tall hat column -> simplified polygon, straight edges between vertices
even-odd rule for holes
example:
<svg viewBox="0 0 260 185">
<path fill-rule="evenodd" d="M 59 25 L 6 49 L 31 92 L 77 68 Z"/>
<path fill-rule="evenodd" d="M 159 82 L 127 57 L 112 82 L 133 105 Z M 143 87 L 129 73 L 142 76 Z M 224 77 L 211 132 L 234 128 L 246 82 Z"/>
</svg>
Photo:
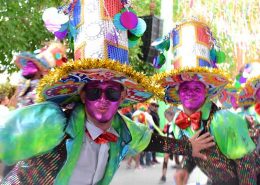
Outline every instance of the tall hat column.
<svg viewBox="0 0 260 185">
<path fill-rule="evenodd" d="M 74 44 L 75 59 L 91 58 L 110 59 L 118 60 L 122 63 L 128 63 L 128 43 L 127 32 L 116 29 L 114 25 L 112 20 L 115 14 L 117 14 L 123 7 L 123 3 L 119 0 L 79 0 L 74 2 L 73 10 L 72 10 L 74 25 L 76 25 L 77 31 L 77 35 L 75 39 Z"/>
</svg>

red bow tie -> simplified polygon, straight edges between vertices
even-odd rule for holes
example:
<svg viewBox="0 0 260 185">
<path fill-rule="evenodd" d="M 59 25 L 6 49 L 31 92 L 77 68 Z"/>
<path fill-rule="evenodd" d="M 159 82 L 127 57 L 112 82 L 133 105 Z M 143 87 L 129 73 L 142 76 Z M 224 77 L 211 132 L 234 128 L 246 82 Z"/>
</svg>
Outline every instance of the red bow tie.
<svg viewBox="0 0 260 185">
<path fill-rule="evenodd" d="M 260 115 L 260 103 L 257 103 L 255 106 L 255 110 L 258 115 Z"/>
<path fill-rule="evenodd" d="M 192 114 L 192 115 L 189 116 L 187 115 L 182 111 L 178 116 L 175 122 L 175 124 L 181 128 L 181 129 L 185 129 L 191 125 L 193 129 L 194 130 L 198 130 L 200 127 L 201 112 L 197 112 Z"/>
<path fill-rule="evenodd" d="M 104 144 L 110 142 L 117 142 L 118 137 L 115 135 L 109 132 L 104 132 L 100 135 L 94 140 L 93 141 L 98 144 Z M 92 139 L 91 135 L 89 133 L 87 129 L 86 132 L 86 133 L 89 137 L 90 138 Z"/>
</svg>

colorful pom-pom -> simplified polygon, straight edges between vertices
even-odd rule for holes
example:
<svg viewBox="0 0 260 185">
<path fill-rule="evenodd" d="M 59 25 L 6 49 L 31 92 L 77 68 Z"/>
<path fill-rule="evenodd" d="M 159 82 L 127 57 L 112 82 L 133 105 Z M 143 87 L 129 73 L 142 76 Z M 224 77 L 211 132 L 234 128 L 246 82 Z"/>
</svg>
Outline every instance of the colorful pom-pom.
<svg viewBox="0 0 260 185">
<path fill-rule="evenodd" d="M 136 27 L 137 28 L 135 28 L 129 31 L 132 33 L 137 36 L 139 36 L 139 37 L 143 35 L 147 27 L 146 23 L 143 19 L 139 18 L 138 19 L 138 23 Z"/>
<path fill-rule="evenodd" d="M 115 15 L 113 21 L 114 25 L 118 30 L 125 31 L 127 30 L 121 23 L 120 21 L 121 13 L 119 13 Z"/>
<path fill-rule="evenodd" d="M 131 30 L 135 28 L 136 28 L 138 22 L 138 18 L 136 14 L 130 11 L 126 11 L 122 13 L 120 17 L 120 21 L 121 23 L 126 29 Z"/>
</svg>

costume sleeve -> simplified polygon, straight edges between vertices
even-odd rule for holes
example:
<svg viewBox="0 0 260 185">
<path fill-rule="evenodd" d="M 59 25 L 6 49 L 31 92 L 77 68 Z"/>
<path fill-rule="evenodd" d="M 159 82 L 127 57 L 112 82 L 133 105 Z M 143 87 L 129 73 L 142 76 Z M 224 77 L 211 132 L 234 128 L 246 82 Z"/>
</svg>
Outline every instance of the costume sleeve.
<svg viewBox="0 0 260 185">
<path fill-rule="evenodd" d="M 152 133 L 148 127 L 143 124 L 137 124 L 130 119 L 125 116 L 122 116 L 130 132 L 132 139 L 129 146 L 129 150 L 128 154 L 131 155 L 135 155 L 138 153 L 139 153 L 145 149 L 148 145 L 151 139 L 151 137 Z"/>
<path fill-rule="evenodd" d="M 60 107 L 53 103 L 49 102 L 44 102 L 46 103 L 36 104 L 12 111 L 6 118 L 1 120 L 0 129 L 0 160 L 10 165 L 15 163 L 18 161 L 30 158 L 30 157 L 42 154 L 52 149 L 60 143 L 63 139 L 64 135 L 64 131 L 66 123 L 66 118 L 63 112 Z"/>
<path fill-rule="evenodd" d="M 147 113 L 146 116 L 147 114 L 146 118 L 148 123 L 150 127 L 154 128 L 157 132 L 158 133 L 163 136 L 165 135 L 155 123 L 152 117 L 152 116 Z"/>
<path fill-rule="evenodd" d="M 255 150 L 255 145 L 249 135 L 249 133 L 246 121 L 241 117 L 227 110 L 220 110 L 215 113 L 210 126 L 210 130 L 215 139 L 216 142 L 221 151 L 224 155 L 230 159 L 239 159 Z"/>
<path fill-rule="evenodd" d="M 238 177 L 239 181 L 239 185 L 257 185 L 257 175 L 256 168 L 257 170 L 256 161 L 257 157 L 256 156 L 254 153 L 250 153 L 252 154 L 247 155 L 240 159 L 235 160 Z"/>
<path fill-rule="evenodd" d="M 149 144 L 145 150 L 148 151 L 160 152 L 165 153 L 171 153 L 177 155 L 191 155 L 192 153 L 192 148 L 191 143 L 187 140 L 183 140 L 181 139 L 177 140 L 173 138 L 166 137 L 158 135 L 159 134 L 152 134 L 151 140 Z"/>
<path fill-rule="evenodd" d="M 186 169 L 189 173 L 190 174 L 196 166 L 196 164 L 193 159 L 193 157 L 189 156 L 184 156 L 183 169 Z"/>
</svg>

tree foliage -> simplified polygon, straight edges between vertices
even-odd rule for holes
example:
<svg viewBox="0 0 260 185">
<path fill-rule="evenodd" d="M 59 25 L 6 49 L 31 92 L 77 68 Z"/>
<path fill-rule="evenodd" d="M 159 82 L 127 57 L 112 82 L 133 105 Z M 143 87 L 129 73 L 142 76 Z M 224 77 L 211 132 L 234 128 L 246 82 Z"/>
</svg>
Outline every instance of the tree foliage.
<svg viewBox="0 0 260 185">
<path fill-rule="evenodd" d="M 42 14 L 44 9 L 52 6 L 56 7 L 63 3 L 62 0 L 7 0 L 0 0 L 0 52 L 0 73 L 7 72 L 12 73 L 18 70 L 12 61 L 13 55 L 15 52 L 28 51 L 32 52 L 36 49 L 43 47 L 44 43 L 45 42 L 53 39 L 53 34 L 47 31 L 42 20 Z M 140 47 L 140 45 L 130 50 L 130 60 L 136 70 L 144 72 L 151 75 L 153 70 L 150 65 L 140 60 L 137 56 L 141 54 Z M 150 6 L 151 0 L 145 0 L 141 1 L 133 0 L 133 5 L 136 12 L 138 16 L 149 15 L 150 13 Z M 155 6 L 154 13 L 158 16 L 160 9 L 160 0 L 152 0 Z"/>
<path fill-rule="evenodd" d="M 4 98 L 5 97 L 11 98 L 13 95 L 15 91 L 16 87 L 12 85 L 8 82 L 7 82 L 3 84 L 0 84 L 0 99 Z"/>
<path fill-rule="evenodd" d="M 129 48 L 129 61 L 131 65 L 136 71 L 141 72 L 149 76 L 153 75 L 156 71 L 156 69 L 150 64 L 141 60 L 142 54 L 143 56 L 141 49 L 142 43 L 141 38 L 140 40 L 136 46 L 132 48 Z"/>
<path fill-rule="evenodd" d="M 9 73 L 11 73 L 17 70 L 16 66 L 11 62 L 13 57 L 14 52 L 27 51 L 33 51 L 43 46 L 43 42 L 49 40 L 53 38 L 52 34 L 48 32 L 45 28 L 41 17 L 44 9 L 53 6 L 58 6 L 60 1 L 58 0 L 10 0 L 6 1 L 4 0 L 0 0 L 1 4 L 0 9 L 0 57 L 0 73 L 6 71 Z"/>
</svg>

